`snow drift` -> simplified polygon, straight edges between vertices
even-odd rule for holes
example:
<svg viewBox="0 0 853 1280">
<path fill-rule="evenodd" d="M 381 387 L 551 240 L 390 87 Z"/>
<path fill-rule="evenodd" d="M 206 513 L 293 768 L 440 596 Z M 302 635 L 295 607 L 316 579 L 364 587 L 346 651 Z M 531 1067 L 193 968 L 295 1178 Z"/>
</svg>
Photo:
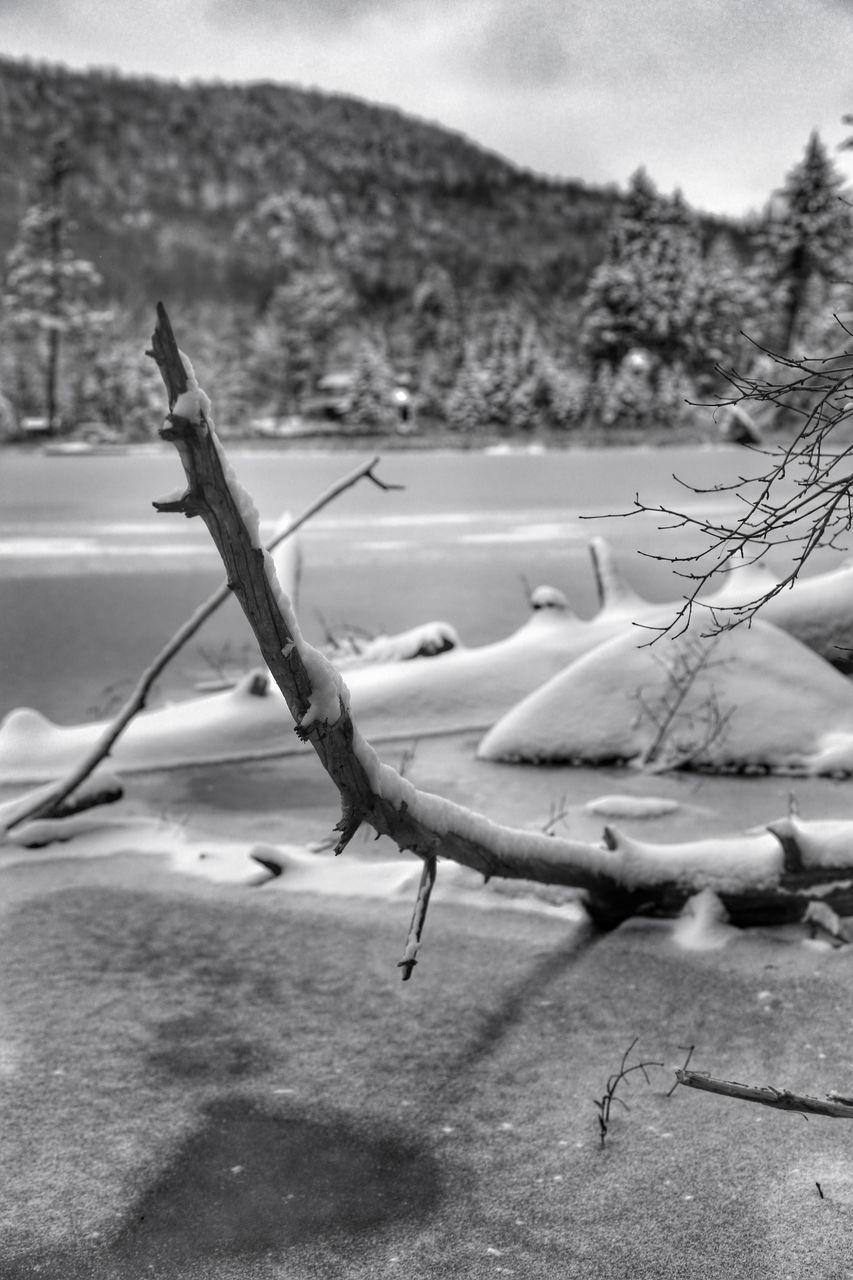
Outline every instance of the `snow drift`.
<svg viewBox="0 0 853 1280">
<path fill-rule="evenodd" d="M 701 636 L 703 618 L 699 617 L 681 637 L 665 636 L 650 644 L 635 633 L 623 634 L 577 660 L 498 721 L 483 739 L 478 754 L 484 759 L 541 762 L 571 761 L 597 763 L 618 761 L 719 770 L 759 768 L 788 773 L 844 773 L 853 771 L 853 691 L 847 679 L 804 645 L 775 627 L 758 621 L 708 639 Z"/>
</svg>

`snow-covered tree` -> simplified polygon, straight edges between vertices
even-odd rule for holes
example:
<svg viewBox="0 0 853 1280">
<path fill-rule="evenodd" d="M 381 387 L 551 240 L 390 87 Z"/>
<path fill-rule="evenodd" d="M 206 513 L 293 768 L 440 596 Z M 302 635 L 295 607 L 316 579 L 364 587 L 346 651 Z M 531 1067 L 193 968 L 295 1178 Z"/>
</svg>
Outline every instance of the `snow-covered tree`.
<svg viewBox="0 0 853 1280">
<path fill-rule="evenodd" d="M 473 432 L 489 424 L 491 410 L 485 388 L 486 374 L 473 348 L 469 345 L 445 404 L 445 415 L 448 423 L 453 429 L 463 432 Z"/>
<path fill-rule="evenodd" d="M 774 343 L 781 354 L 792 354 L 818 312 L 825 310 L 832 286 L 850 279 L 853 268 L 853 221 L 849 204 L 843 199 L 844 178 L 829 156 L 817 132 L 812 132 L 802 159 L 788 174 L 782 187 L 771 202 L 760 239 L 761 255 L 770 286 L 778 291 L 782 311 Z"/>
<path fill-rule="evenodd" d="M 361 344 L 357 357 L 349 407 L 345 418 L 349 425 L 368 429 L 393 427 L 398 419 L 394 400 L 395 380 L 393 371 L 381 347 L 374 342 L 364 339 Z"/>
<path fill-rule="evenodd" d="M 693 333 L 704 282 L 699 235 L 682 199 L 657 196 L 642 169 L 631 180 L 624 219 L 620 214 L 611 234 L 608 256 L 591 277 L 581 305 L 580 349 L 594 365 L 603 362 L 618 366 L 630 350 L 640 347 L 653 353 L 664 364 L 692 358 Z"/>
<path fill-rule="evenodd" d="M 329 365 L 331 353 L 355 314 L 355 301 L 345 282 L 337 272 L 329 270 L 315 273 L 295 272 L 273 292 L 264 314 L 252 332 L 248 362 L 255 390 L 275 414 L 282 415 L 299 412 L 305 399 Z"/>
<path fill-rule="evenodd" d="M 104 327 L 110 314 L 95 307 L 94 296 L 102 281 L 92 263 L 75 255 L 70 243 L 71 231 L 65 208 L 64 189 L 71 167 L 67 143 L 62 135 L 56 138 L 40 179 L 37 200 L 27 209 L 19 227 L 17 239 L 7 258 L 3 306 L 6 323 L 12 336 L 39 349 L 43 376 L 43 405 L 49 432 L 56 430 L 59 420 L 59 390 L 61 350 L 64 339 L 83 338 Z"/>
</svg>

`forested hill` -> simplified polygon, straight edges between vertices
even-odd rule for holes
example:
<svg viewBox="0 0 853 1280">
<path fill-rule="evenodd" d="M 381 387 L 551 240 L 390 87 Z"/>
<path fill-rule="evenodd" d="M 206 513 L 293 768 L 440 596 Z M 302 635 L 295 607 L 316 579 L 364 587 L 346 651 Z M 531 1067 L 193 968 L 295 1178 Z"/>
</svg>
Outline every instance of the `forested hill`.
<svg viewBox="0 0 853 1280">
<path fill-rule="evenodd" d="M 303 268 L 346 253 L 360 296 L 382 308 L 411 294 L 429 265 L 446 268 L 457 286 L 500 297 L 518 289 L 544 306 L 550 299 L 576 296 L 601 256 L 615 192 L 537 177 L 484 150 L 454 132 L 360 100 L 277 84 L 182 84 L 0 59 L 0 255 L 9 251 L 56 132 L 67 132 L 70 164 L 65 200 L 77 225 L 76 248 L 98 265 L 110 298 L 129 306 L 147 303 L 155 293 L 183 300 L 228 299 L 262 306 L 280 262 L 298 254 Z M 290 203 L 272 256 L 263 203 L 286 192 Z"/>
</svg>

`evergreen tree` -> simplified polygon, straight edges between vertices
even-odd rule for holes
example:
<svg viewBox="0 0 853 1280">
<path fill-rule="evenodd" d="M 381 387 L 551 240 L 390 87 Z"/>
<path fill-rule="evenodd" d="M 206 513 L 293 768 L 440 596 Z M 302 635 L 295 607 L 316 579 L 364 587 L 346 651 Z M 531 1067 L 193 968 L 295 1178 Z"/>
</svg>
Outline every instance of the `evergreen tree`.
<svg viewBox="0 0 853 1280">
<path fill-rule="evenodd" d="M 814 320 L 814 313 L 824 307 L 832 287 L 850 277 L 853 243 L 853 222 L 849 205 L 842 199 L 843 177 L 830 158 L 818 134 L 812 132 L 802 159 L 790 172 L 769 208 L 764 229 L 759 239 L 760 253 L 771 289 L 775 289 L 781 302 L 781 320 L 773 341 L 783 355 L 794 354 L 794 347 Z"/>
<path fill-rule="evenodd" d="M 92 296 L 102 282 L 92 263 L 75 256 L 69 244 L 70 229 L 65 209 L 64 188 L 71 166 L 65 135 L 56 135 L 40 180 L 38 198 L 27 210 L 21 222 L 16 243 L 8 255 L 5 288 L 3 299 L 5 313 L 12 335 L 30 345 L 40 345 L 43 371 L 43 403 L 49 433 L 56 431 L 59 419 L 59 382 L 61 349 L 64 338 L 87 337 L 107 323 L 109 314 L 93 308 Z"/>
<path fill-rule="evenodd" d="M 670 200 L 657 194 L 642 169 L 633 177 L 626 204 L 626 216 L 619 215 L 611 236 L 609 254 L 590 279 L 581 306 L 580 348 L 593 364 L 606 362 L 617 368 L 629 351 L 640 346 L 652 353 L 664 364 L 691 358 L 696 344 L 692 330 L 703 284 L 700 241 L 693 221 L 680 195 Z"/>
<path fill-rule="evenodd" d="M 704 255 L 697 222 L 679 191 L 670 199 L 657 194 L 642 169 L 633 177 L 623 212 L 618 215 L 610 240 L 608 256 L 591 277 L 581 305 L 580 345 L 592 368 L 593 399 L 622 400 L 633 385 L 619 374 L 629 353 L 638 349 L 650 353 L 655 371 L 649 387 L 692 384 L 691 390 L 711 388 L 717 364 L 731 362 L 743 341 L 739 334 L 749 316 L 758 311 L 754 281 L 740 267 L 729 248 Z M 613 377 L 603 381 L 598 375 L 600 365 L 609 364 Z M 632 415 L 641 410 L 631 390 Z M 600 391 L 607 381 L 606 395 Z"/>
<path fill-rule="evenodd" d="M 373 342 L 364 339 L 358 352 L 349 408 L 346 415 L 347 423 L 357 427 L 370 429 L 394 427 L 398 418 L 394 400 L 395 377 L 383 350 Z"/>
<path fill-rule="evenodd" d="M 448 425 L 461 432 L 474 432 L 490 423 L 491 419 L 490 403 L 485 391 L 486 373 L 470 344 L 467 349 L 453 386 L 447 398 L 445 412 Z"/>
</svg>

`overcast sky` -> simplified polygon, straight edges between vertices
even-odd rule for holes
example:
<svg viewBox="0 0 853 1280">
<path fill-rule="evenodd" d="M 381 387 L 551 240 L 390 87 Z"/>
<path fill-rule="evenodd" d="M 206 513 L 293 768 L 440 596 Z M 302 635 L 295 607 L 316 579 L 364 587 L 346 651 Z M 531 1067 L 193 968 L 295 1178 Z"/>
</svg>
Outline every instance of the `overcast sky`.
<svg viewBox="0 0 853 1280">
<path fill-rule="evenodd" d="M 276 80 L 354 94 L 443 124 L 537 172 L 621 186 L 641 163 L 665 192 L 680 186 L 691 203 L 708 210 L 739 214 L 761 206 L 801 155 L 811 129 L 818 129 L 844 173 L 853 179 L 853 153 L 833 150 L 853 129 L 842 124 L 842 115 L 853 113 L 853 0 L 241 0 L 0 0 L 0 49 L 4 54 L 183 79 Z"/>
</svg>

